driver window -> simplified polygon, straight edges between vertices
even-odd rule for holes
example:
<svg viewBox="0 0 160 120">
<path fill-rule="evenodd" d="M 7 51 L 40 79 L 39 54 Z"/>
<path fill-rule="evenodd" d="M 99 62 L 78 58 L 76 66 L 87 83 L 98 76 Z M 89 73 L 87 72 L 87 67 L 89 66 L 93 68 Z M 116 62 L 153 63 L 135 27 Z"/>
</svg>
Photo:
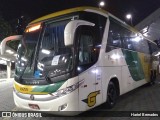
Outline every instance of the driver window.
<svg viewBox="0 0 160 120">
<path fill-rule="evenodd" d="M 92 56 L 93 48 L 93 34 L 92 36 L 91 32 L 87 31 L 82 31 L 84 32 L 80 35 L 79 44 L 79 65 L 81 65 L 88 64 L 93 62 L 93 54 Z"/>
</svg>

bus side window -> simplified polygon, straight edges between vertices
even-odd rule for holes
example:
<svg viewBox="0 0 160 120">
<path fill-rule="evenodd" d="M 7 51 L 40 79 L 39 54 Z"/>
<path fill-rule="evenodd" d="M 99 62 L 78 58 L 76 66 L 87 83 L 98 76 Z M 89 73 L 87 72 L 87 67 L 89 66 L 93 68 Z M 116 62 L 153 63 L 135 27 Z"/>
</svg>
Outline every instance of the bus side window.
<svg viewBox="0 0 160 120">
<path fill-rule="evenodd" d="M 132 42 L 135 49 L 135 51 L 137 51 L 143 53 L 149 54 L 149 47 L 146 39 L 141 36 L 136 34 L 137 33 L 133 33 L 132 38 Z"/>
<path fill-rule="evenodd" d="M 149 48 L 150 54 L 151 54 L 158 51 L 158 49 L 159 49 L 157 45 L 148 41 Z"/>
<path fill-rule="evenodd" d="M 126 27 L 121 24 L 123 23 L 118 22 L 118 21 L 111 17 L 110 18 L 109 17 L 110 21 L 109 31 L 107 45 L 115 47 L 123 48 L 131 50 L 134 50 L 134 47 L 132 43 L 132 32 L 126 28 Z M 108 47 L 106 47 L 106 48 L 106 53 L 108 50 L 107 51 Z"/>
<path fill-rule="evenodd" d="M 120 47 L 122 46 L 121 35 L 120 31 L 121 33 L 121 29 L 120 25 L 119 25 L 115 22 L 111 20 L 110 21 L 110 25 L 109 30 L 108 39 L 107 43 L 109 46 Z"/>
</svg>

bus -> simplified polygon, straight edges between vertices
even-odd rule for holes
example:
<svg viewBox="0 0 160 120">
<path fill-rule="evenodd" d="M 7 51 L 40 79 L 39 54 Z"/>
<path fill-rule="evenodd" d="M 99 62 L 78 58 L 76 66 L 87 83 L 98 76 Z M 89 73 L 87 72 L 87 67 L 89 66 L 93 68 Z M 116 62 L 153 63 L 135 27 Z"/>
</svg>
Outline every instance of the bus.
<svg viewBox="0 0 160 120">
<path fill-rule="evenodd" d="M 15 71 L 14 89 L 13 93 L 15 105 L 20 108 L 31 110 L 44 111 L 57 111 L 58 115 L 64 113 L 63 111 L 86 111 L 102 104 L 102 103 L 109 108 L 113 108 L 116 103 L 117 97 L 149 82 L 150 82 L 151 57 L 153 52 L 157 51 L 157 45 L 153 42 L 145 37 L 127 24 L 104 10 L 92 7 L 77 7 L 53 13 L 37 19 L 28 24 L 24 32 L 23 37 L 18 46 L 17 55 L 16 59 L 17 59 Z M 72 112 L 67 112 L 65 113 L 69 114 Z"/>
</svg>

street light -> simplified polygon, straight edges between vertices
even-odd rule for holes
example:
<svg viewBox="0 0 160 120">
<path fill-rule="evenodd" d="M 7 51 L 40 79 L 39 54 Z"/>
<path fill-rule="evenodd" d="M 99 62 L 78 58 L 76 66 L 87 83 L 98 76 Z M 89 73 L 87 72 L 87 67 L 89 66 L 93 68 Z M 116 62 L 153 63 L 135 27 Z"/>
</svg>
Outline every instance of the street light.
<svg viewBox="0 0 160 120">
<path fill-rule="evenodd" d="M 99 8 L 104 7 L 105 6 L 105 2 L 104 1 L 100 1 L 99 4 Z"/>
<path fill-rule="evenodd" d="M 132 15 L 131 14 L 127 14 L 126 17 L 127 19 L 131 21 L 131 25 L 133 26 L 132 21 Z"/>
</svg>

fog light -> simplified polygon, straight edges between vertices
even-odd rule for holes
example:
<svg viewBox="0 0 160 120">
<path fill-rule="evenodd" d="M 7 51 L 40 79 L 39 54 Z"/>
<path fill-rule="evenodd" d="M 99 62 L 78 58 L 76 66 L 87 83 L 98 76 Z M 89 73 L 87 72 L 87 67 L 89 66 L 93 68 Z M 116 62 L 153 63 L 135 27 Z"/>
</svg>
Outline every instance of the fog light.
<svg viewBox="0 0 160 120">
<path fill-rule="evenodd" d="M 64 104 L 60 106 L 59 105 L 58 111 L 62 111 L 67 107 L 67 103 L 65 104 Z"/>
</svg>

